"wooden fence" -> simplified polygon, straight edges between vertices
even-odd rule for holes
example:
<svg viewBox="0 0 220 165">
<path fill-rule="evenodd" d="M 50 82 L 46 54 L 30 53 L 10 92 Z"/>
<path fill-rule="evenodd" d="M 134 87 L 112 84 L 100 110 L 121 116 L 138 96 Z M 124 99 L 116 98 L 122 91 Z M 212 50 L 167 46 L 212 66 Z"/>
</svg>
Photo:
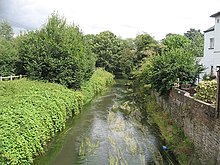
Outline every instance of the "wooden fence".
<svg viewBox="0 0 220 165">
<path fill-rule="evenodd" d="M 25 75 L 21 75 L 15 76 L 12 75 L 4 77 L 0 76 L 0 81 L 4 81 L 7 80 L 5 81 L 10 80 L 20 79 L 24 77 L 28 77 Z"/>
</svg>

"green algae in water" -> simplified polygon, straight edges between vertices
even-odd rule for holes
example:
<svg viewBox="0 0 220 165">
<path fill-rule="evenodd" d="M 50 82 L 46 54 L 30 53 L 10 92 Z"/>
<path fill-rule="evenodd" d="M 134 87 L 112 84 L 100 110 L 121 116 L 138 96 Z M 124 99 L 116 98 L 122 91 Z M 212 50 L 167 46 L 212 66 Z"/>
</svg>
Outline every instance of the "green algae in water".
<svg viewBox="0 0 220 165">
<path fill-rule="evenodd" d="M 81 143 L 79 149 L 79 156 L 81 156 L 90 155 L 94 153 L 95 149 L 99 147 L 100 146 L 100 142 L 99 141 L 95 142 L 92 142 L 91 139 L 90 140 L 87 136 Z"/>
</svg>

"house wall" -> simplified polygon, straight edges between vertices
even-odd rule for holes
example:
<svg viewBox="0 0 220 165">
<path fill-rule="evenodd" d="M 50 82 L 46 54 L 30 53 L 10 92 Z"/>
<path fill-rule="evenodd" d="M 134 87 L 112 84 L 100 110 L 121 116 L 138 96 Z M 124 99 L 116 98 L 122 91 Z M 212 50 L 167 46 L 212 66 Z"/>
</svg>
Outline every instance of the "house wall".
<svg viewBox="0 0 220 165">
<path fill-rule="evenodd" d="M 216 73 L 217 69 L 216 71 L 216 66 L 220 66 L 220 53 L 215 53 L 214 54 L 215 50 L 216 49 L 210 49 L 210 38 L 214 38 L 214 42 L 215 40 L 216 42 L 215 31 L 209 31 L 211 32 L 206 32 L 204 35 L 204 55 L 201 60 L 200 63 L 204 65 L 206 68 L 205 72 L 208 74 L 212 73 L 211 72 L 211 66 L 213 66 L 213 73 Z M 216 44 L 214 44 L 214 48 L 215 48 Z M 203 76 L 202 74 L 201 76 Z"/>
<path fill-rule="evenodd" d="M 212 54 L 213 56 L 214 50 L 215 49 L 210 49 L 210 38 L 214 38 L 214 31 L 209 31 L 211 32 L 206 32 L 204 35 L 204 57 L 201 59 L 201 63 L 205 65 L 206 68 L 207 66 L 207 68 L 206 72 L 209 73 L 210 73 L 211 67 L 212 66 L 214 65 L 214 60 Z"/>
<path fill-rule="evenodd" d="M 204 35 L 204 55 L 201 60 L 200 63 L 204 65 L 206 68 L 205 72 L 204 73 L 210 74 L 211 72 L 211 66 L 213 66 L 213 72 L 216 76 L 217 66 L 220 66 L 220 15 L 216 17 L 215 18 L 215 30 L 207 32 Z M 210 38 L 214 38 L 214 49 L 210 49 Z M 204 74 L 202 74 L 201 73 L 200 78 L 202 78 Z M 218 23 L 217 19 L 218 20 L 219 18 L 219 23 Z"/>
<path fill-rule="evenodd" d="M 215 54 L 216 52 L 220 53 L 220 16 L 219 16 L 215 18 Z M 219 18 L 219 23 L 217 23 L 217 21 Z"/>
<path fill-rule="evenodd" d="M 216 66 L 220 66 L 220 22 L 218 23 L 217 22 L 218 18 L 220 20 L 220 16 L 217 16 L 215 19 L 215 30 L 213 31 L 206 32 L 204 35 L 204 56 L 201 60 L 200 63 L 203 64 L 206 68 L 205 73 L 210 74 L 211 72 L 211 66 L 213 66 L 213 72 L 215 75 L 217 70 Z M 210 49 L 210 38 L 214 38 L 214 49 Z M 201 78 L 204 75 L 200 75 Z"/>
<path fill-rule="evenodd" d="M 154 93 L 157 99 L 158 104 L 166 110 L 168 110 L 171 116 L 176 123 L 183 129 L 186 136 L 190 138 L 193 142 L 195 147 L 196 152 L 202 164 L 220 164 L 220 118 L 216 118 L 216 112 L 215 107 L 207 103 L 197 100 L 193 98 L 186 92 L 176 88 L 173 88 L 167 100 L 156 93 Z"/>
</svg>

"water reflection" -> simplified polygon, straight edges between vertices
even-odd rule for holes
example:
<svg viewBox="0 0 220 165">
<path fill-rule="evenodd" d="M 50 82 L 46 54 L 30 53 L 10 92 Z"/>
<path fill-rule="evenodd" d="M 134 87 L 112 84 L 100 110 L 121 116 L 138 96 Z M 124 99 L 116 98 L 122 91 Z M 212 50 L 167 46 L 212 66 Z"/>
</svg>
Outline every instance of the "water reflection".
<svg viewBox="0 0 220 165">
<path fill-rule="evenodd" d="M 123 165 L 168 164 L 173 164 L 171 160 L 164 159 L 163 151 L 161 151 L 161 145 L 151 127 L 145 123 L 145 125 L 141 124 L 141 116 L 135 112 L 139 112 L 137 107 L 130 101 L 126 99 L 127 93 L 124 86 L 120 83 L 115 86 L 103 96 L 99 97 L 88 106 L 85 109 L 78 117 L 74 119 L 71 129 L 69 129 L 62 147 L 52 160 L 43 161 L 45 164 L 62 165 L 108 165 L 106 164 L 115 165 Z M 46 153 L 45 157 L 47 157 Z M 40 161 L 42 165 L 42 161 Z"/>
</svg>

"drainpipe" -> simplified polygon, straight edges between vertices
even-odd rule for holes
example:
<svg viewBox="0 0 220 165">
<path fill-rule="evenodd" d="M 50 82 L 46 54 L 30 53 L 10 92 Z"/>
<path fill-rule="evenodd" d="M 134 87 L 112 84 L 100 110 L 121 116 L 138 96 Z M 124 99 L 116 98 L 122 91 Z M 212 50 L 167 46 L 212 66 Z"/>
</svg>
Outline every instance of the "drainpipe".
<svg viewBox="0 0 220 165">
<path fill-rule="evenodd" d="M 220 66 L 217 66 L 217 94 L 216 109 L 216 117 L 218 118 L 219 117 L 220 109 Z"/>
</svg>

